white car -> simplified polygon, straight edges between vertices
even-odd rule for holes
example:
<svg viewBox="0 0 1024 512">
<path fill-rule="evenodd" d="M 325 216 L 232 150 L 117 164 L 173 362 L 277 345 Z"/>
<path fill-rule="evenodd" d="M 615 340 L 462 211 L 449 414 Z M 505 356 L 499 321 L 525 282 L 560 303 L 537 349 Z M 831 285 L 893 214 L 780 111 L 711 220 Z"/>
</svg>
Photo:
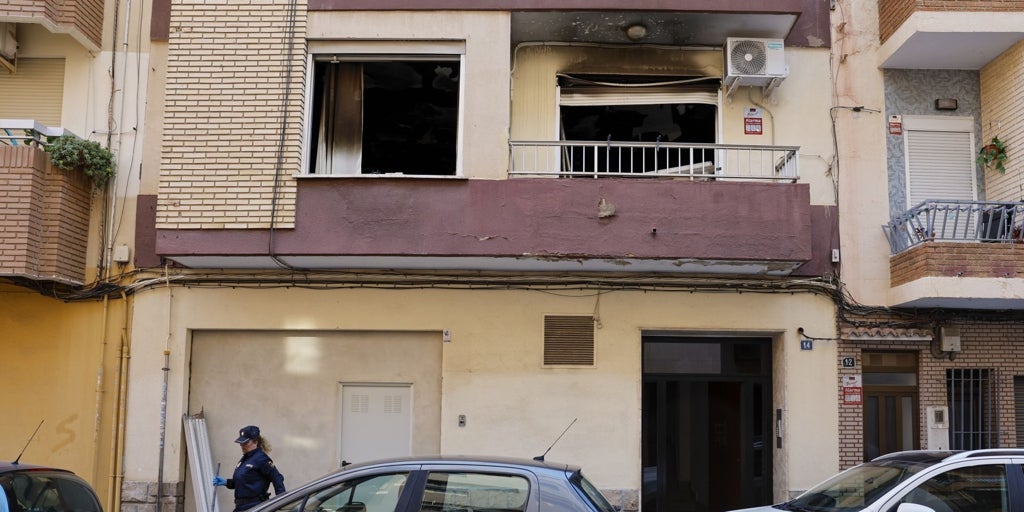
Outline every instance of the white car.
<svg viewBox="0 0 1024 512">
<path fill-rule="evenodd" d="M 888 454 L 846 470 L 817 485 L 791 501 L 774 505 L 747 509 L 743 512 L 860 512 L 1015 512 L 1024 511 L 1024 449 L 987 449 L 970 451 L 907 451 Z"/>
</svg>

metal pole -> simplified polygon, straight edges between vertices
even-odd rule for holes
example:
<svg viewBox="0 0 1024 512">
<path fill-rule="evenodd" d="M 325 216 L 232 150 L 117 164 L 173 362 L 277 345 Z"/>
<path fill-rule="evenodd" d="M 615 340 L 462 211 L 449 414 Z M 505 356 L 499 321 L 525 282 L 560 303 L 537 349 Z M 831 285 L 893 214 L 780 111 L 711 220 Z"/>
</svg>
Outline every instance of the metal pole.
<svg viewBox="0 0 1024 512">
<path fill-rule="evenodd" d="M 170 351 L 165 349 L 164 354 L 163 377 L 161 403 L 160 418 L 159 443 L 158 471 L 156 512 L 161 512 L 162 506 L 162 491 L 165 447 L 166 427 L 167 396 L 169 372 L 169 357 Z"/>
</svg>

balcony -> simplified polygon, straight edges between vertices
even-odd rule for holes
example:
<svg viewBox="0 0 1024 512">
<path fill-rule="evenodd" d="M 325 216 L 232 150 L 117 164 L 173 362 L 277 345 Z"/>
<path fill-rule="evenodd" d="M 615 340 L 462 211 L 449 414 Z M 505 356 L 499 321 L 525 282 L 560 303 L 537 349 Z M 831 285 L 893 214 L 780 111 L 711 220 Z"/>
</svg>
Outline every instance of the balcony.
<svg viewBox="0 0 1024 512">
<path fill-rule="evenodd" d="M 11 24 L 39 24 L 51 33 L 66 33 L 84 47 L 92 51 L 99 51 L 102 43 L 105 0 L 81 0 L 65 2 L 54 2 L 50 0 L 19 0 L 14 2 L 6 2 L 0 6 L 0 19 Z"/>
<path fill-rule="evenodd" d="M 674 179 L 564 179 L 522 176 L 503 180 L 424 177 L 308 176 L 299 177 L 294 229 L 278 229 L 273 235 L 266 229 L 175 229 L 155 227 L 154 266 L 163 258 L 191 268 L 288 268 L 315 271 L 373 269 L 468 272 L 597 272 L 759 276 L 820 275 L 828 266 L 830 214 L 822 207 L 811 207 L 808 184 Z M 150 238 L 150 233 L 136 233 L 139 238 Z"/>
<path fill-rule="evenodd" d="M 55 168 L 43 148 L 46 136 L 66 133 L 61 128 L 52 129 L 31 121 L 0 120 L 0 187 L 6 192 L 0 204 L 0 248 L 0 277 L 59 283 L 67 285 L 80 285 L 84 283 L 92 187 L 92 182 L 81 171 L 67 172 Z"/>
<path fill-rule="evenodd" d="M 1024 309 L 1024 258 L 1024 202 L 924 201 L 882 227 L 891 249 L 890 267 L 891 301 L 897 307 L 976 309 Z"/>
<path fill-rule="evenodd" d="M 948 69 L 977 70 L 1024 38 L 1024 6 L 1019 2 L 1001 2 L 982 0 L 951 1 L 931 0 L 880 0 L 878 4 L 881 67 L 897 69 Z"/>
<path fill-rule="evenodd" d="M 590 141 L 510 141 L 510 176 L 517 176 L 667 178 L 709 181 L 720 180 L 771 181 L 795 183 L 799 178 L 797 147 L 644 142 Z"/>
</svg>

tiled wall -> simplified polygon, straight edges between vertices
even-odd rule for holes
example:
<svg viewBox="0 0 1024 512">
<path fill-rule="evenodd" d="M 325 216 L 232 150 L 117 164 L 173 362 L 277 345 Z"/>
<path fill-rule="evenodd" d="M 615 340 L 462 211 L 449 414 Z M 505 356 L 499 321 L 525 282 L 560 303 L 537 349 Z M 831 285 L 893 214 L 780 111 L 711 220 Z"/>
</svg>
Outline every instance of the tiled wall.
<svg viewBox="0 0 1024 512">
<path fill-rule="evenodd" d="M 306 3 L 283 0 L 255 0 L 244 2 L 229 0 L 186 0 L 172 2 L 171 9 L 163 143 L 156 227 L 167 229 L 238 229 L 270 227 L 274 211 L 276 228 L 293 227 L 295 202 L 295 175 L 300 169 L 306 49 Z"/>
<path fill-rule="evenodd" d="M 887 130 L 885 120 L 891 115 L 900 115 L 974 117 L 976 141 L 981 130 L 980 120 L 981 104 L 978 72 L 958 70 L 890 70 L 883 72 L 885 91 L 885 117 L 879 124 L 879 130 Z M 914 205 L 907 205 L 906 173 L 903 135 L 886 134 L 890 216 L 900 215 Z M 934 104 L 937 98 L 955 98 L 958 102 L 958 109 L 954 111 L 937 111 Z M 984 182 L 979 172 L 979 197 L 984 198 Z"/>
</svg>

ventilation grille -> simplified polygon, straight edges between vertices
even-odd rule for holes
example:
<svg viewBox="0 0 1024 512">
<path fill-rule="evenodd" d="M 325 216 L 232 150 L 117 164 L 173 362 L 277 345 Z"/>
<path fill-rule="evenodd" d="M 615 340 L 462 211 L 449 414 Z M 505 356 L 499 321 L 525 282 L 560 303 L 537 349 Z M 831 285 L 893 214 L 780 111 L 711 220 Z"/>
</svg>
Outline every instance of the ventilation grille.
<svg viewBox="0 0 1024 512">
<path fill-rule="evenodd" d="M 544 365 L 561 365 L 594 366 L 594 321 L 592 316 L 545 316 L 544 323 Z"/>
</svg>

